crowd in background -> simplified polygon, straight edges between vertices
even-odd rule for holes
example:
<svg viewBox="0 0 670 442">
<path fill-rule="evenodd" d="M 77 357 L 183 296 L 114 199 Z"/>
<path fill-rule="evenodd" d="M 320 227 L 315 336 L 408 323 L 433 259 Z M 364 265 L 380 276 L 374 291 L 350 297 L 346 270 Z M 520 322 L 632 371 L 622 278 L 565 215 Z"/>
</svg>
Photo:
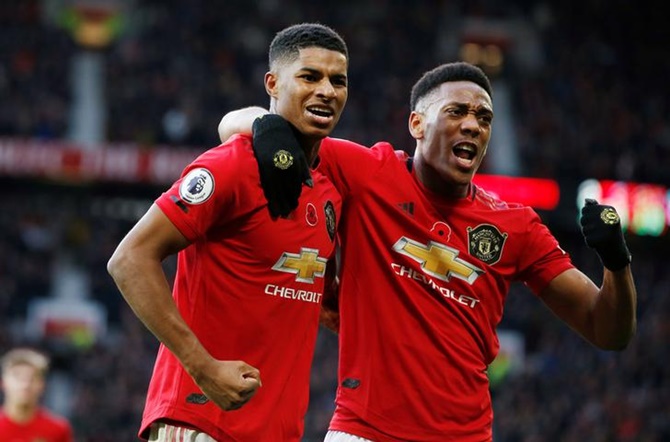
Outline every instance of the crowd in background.
<svg viewBox="0 0 670 442">
<path fill-rule="evenodd" d="M 670 185 L 670 94 L 664 80 L 670 72 L 663 51 L 661 14 L 644 15 L 626 2 L 581 1 L 576 15 L 567 1 L 560 9 L 532 1 L 498 2 L 482 0 L 467 2 L 368 0 L 355 2 L 298 2 L 294 8 L 273 0 L 254 3 L 232 0 L 221 4 L 199 0 L 184 2 L 137 0 L 128 16 L 128 32 L 105 51 L 109 142 L 137 142 L 149 148 L 174 144 L 201 150 L 218 144 L 216 127 L 222 114 L 229 109 L 268 102 L 261 80 L 267 67 L 267 46 L 275 31 L 296 21 L 319 21 L 333 26 L 348 42 L 351 57 L 349 101 L 335 134 L 368 144 L 385 139 L 406 150 L 413 145 L 406 124 L 410 88 L 421 73 L 445 60 L 445 35 L 465 17 L 522 18 L 533 25 L 541 42 L 542 63 L 528 70 L 510 60 L 499 77 L 510 86 L 523 175 L 577 181 L 588 177 L 632 180 Z M 511 292 L 501 328 L 521 332 L 527 345 L 523 369 L 493 385 L 497 442 L 572 441 L 670 441 L 670 335 L 670 280 L 667 235 L 662 238 L 629 237 L 639 297 L 638 333 L 624 353 L 597 352 L 557 320 L 521 285 Z M 110 323 L 106 339 L 73 349 L 53 348 L 55 371 L 65 376 L 71 393 L 66 409 L 81 442 L 134 441 L 157 343 L 129 311 L 105 270 L 105 262 L 134 220 L 109 217 L 94 205 L 102 196 L 93 189 L 0 178 L 6 191 L 0 211 L 0 352 L 28 340 L 22 328 L 30 301 L 53 292 L 53 271 L 62 260 L 73 259 L 89 276 L 91 298 L 105 306 Z M 45 21 L 39 0 L 11 0 L 0 5 L 0 137 L 66 139 L 71 98 L 68 60 L 80 50 L 65 31 Z M 321 440 L 332 412 L 337 365 L 337 336 L 322 330 L 314 362 L 310 409 L 307 417 L 305 442 Z M 555 232 L 566 250 L 598 282 L 601 270 L 595 254 L 586 248 L 576 227 Z M 125 197 L 142 196 L 147 205 L 161 190 L 157 189 L 126 190 Z"/>
</svg>

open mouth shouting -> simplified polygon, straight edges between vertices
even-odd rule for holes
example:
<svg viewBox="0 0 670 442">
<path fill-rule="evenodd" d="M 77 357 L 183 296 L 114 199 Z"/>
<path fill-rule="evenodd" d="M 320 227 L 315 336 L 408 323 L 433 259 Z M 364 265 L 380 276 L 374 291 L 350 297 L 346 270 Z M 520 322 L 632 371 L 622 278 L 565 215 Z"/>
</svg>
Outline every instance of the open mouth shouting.
<svg viewBox="0 0 670 442">
<path fill-rule="evenodd" d="M 470 168 L 475 166 L 475 160 L 477 156 L 477 147 L 474 143 L 460 142 L 453 147 L 453 153 L 456 158 L 458 165 L 464 168 Z"/>
<path fill-rule="evenodd" d="M 315 105 L 313 106 L 308 106 L 306 109 L 308 115 L 313 121 L 319 125 L 325 126 L 331 124 L 334 119 L 335 113 L 333 109 L 327 106 L 321 105 Z"/>
</svg>

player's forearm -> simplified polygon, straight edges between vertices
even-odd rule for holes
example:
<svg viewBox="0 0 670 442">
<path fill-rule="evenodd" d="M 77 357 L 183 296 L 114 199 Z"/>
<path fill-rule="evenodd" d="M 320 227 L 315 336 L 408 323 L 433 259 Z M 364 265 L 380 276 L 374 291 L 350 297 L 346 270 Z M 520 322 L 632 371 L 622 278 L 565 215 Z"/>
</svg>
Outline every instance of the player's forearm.
<svg viewBox="0 0 670 442">
<path fill-rule="evenodd" d="M 142 259 L 117 251 L 110 262 L 108 268 L 122 295 L 135 314 L 154 335 L 160 341 L 178 358 L 184 367 L 190 375 L 196 377 L 200 365 L 212 358 L 185 322 L 177 309 L 171 294 L 170 288 L 162 268 L 160 261 Z"/>
<path fill-rule="evenodd" d="M 253 121 L 258 117 L 268 113 L 268 110 L 261 107 L 252 106 L 250 107 L 244 108 L 228 112 L 221 120 L 218 127 L 218 131 L 221 142 L 224 142 L 231 136 L 238 133 L 243 134 L 251 134 Z"/>
<path fill-rule="evenodd" d="M 630 266 L 615 272 L 604 269 L 603 281 L 597 301 L 594 308 L 594 332 L 597 345 L 602 348 L 612 350 L 620 350 L 626 347 L 636 331 L 636 291 Z"/>
</svg>

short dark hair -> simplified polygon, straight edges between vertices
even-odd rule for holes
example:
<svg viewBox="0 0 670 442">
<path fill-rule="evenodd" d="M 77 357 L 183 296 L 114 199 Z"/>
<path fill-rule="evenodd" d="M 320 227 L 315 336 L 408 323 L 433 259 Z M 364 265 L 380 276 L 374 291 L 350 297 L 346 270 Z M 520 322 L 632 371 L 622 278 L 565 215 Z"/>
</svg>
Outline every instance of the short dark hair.
<svg viewBox="0 0 670 442">
<path fill-rule="evenodd" d="M 343 53 L 348 60 L 348 50 L 345 42 L 341 36 L 331 28 L 325 25 L 318 23 L 302 23 L 287 27 L 276 34 L 270 45 L 269 54 L 269 65 L 271 69 L 274 63 L 278 60 L 292 60 L 298 57 L 299 50 L 310 47 L 318 47 Z"/>
<path fill-rule="evenodd" d="M 444 64 L 424 73 L 422 77 L 418 80 L 412 88 L 410 100 L 410 109 L 414 112 L 418 101 L 442 84 L 447 82 L 462 81 L 469 81 L 475 83 L 480 86 L 492 97 L 492 90 L 490 82 L 485 73 L 478 67 L 466 62 L 453 62 Z"/>
</svg>

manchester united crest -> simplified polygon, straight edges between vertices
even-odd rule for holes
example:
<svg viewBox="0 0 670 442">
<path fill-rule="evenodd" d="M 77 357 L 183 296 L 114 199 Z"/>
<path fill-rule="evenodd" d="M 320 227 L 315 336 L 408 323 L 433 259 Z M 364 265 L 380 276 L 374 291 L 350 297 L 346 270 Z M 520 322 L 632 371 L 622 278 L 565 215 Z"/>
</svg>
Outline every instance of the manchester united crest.
<svg viewBox="0 0 670 442">
<path fill-rule="evenodd" d="M 500 260 L 505 242 L 508 236 L 507 232 L 503 234 L 494 226 L 489 224 L 482 224 L 474 228 L 470 227 L 466 228 L 468 233 L 469 251 L 470 255 L 489 265 L 495 264 Z"/>
<path fill-rule="evenodd" d="M 327 231 L 332 242 L 335 237 L 336 228 L 337 224 L 335 208 L 334 207 L 333 202 L 329 201 L 325 204 L 324 209 L 325 217 L 326 221 L 326 225 Z"/>
<path fill-rule="evenodd" d="M 285 150 L 281 149 L 275 153 L 273 157 L 273 162 L 275 167 L 282 170 L 286 170 L 293 165 L 293 157 L 290 152 Z"/>
<path fill-rule="evenodd" d="M 607 207 L 602 210 L 602 211 L 600 215 L 601 220 L 606 224 L 610 225 L 614 225 L 620 223 L 620 219 L 617 213 L 613 208 Z"/>
</svg>

